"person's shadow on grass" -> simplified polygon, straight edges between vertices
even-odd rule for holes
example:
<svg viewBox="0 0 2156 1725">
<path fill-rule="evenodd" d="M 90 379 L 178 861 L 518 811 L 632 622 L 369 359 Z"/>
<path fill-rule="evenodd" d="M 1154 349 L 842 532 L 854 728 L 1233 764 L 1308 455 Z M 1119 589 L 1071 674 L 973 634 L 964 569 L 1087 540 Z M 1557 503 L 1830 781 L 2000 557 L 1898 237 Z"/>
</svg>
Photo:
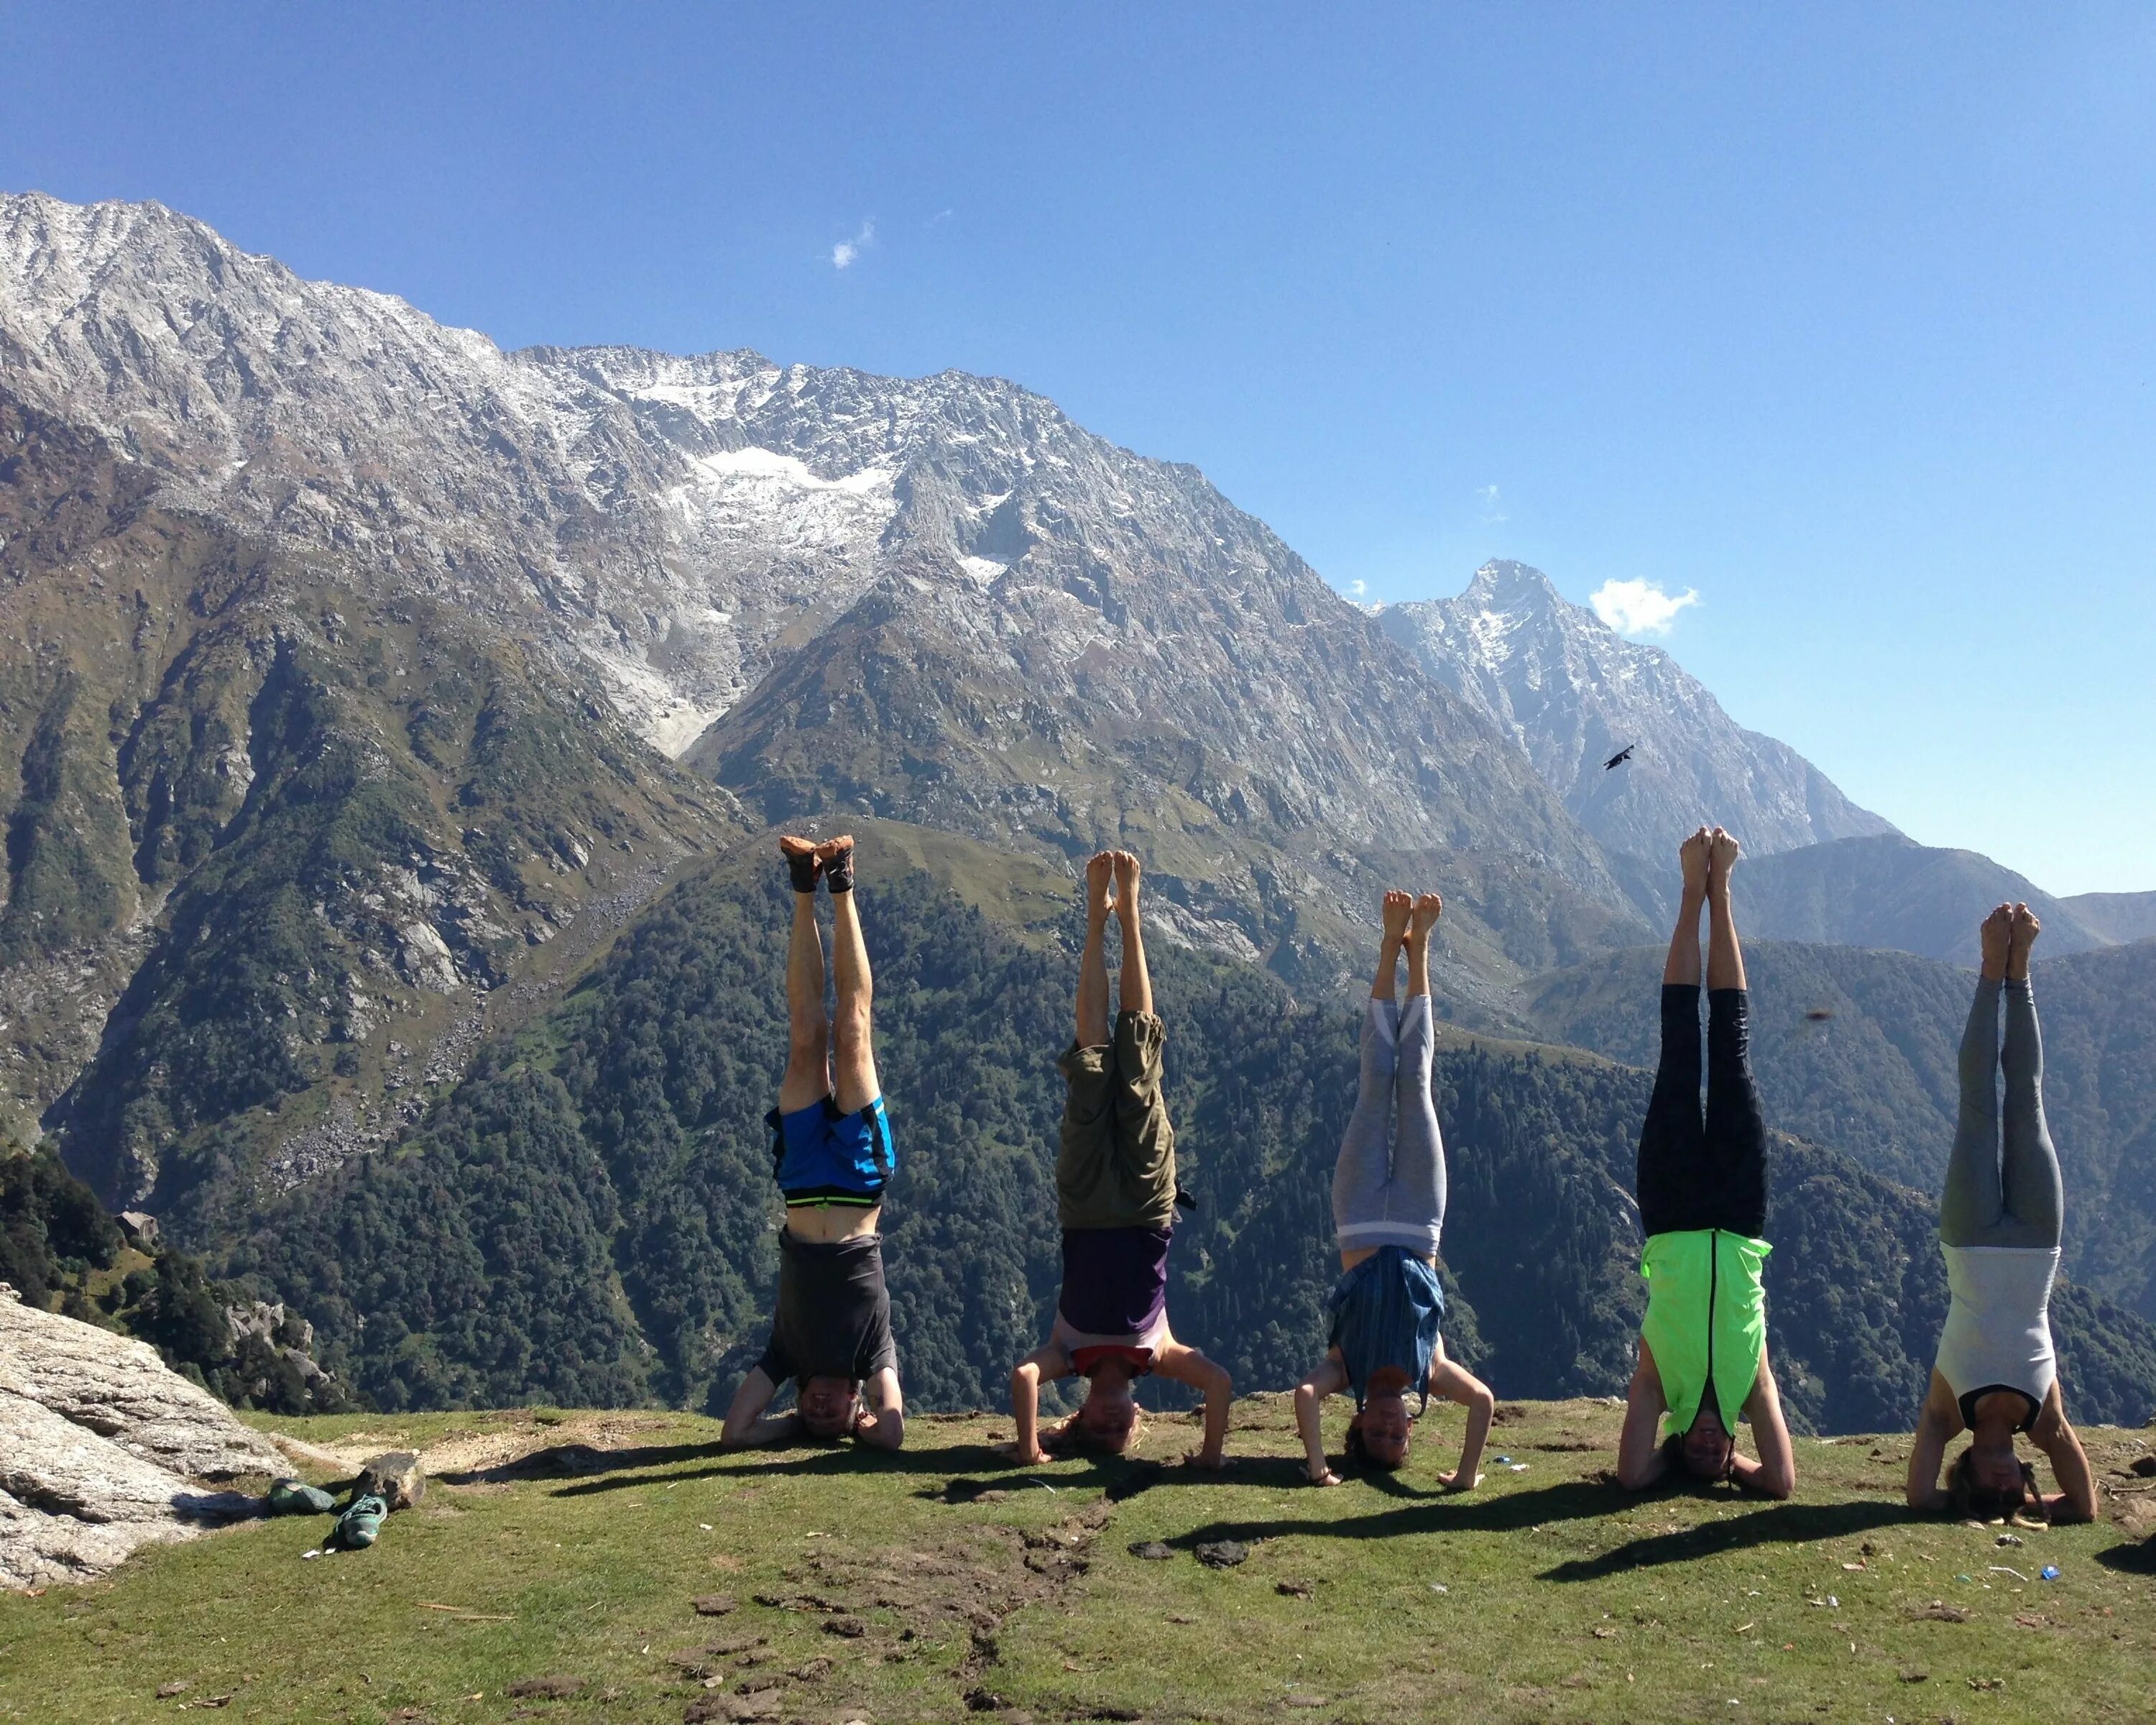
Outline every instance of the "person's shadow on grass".
<svg viewBox="0 0 2156 1725">
<path fill-rule="evenodd" d="M 1383 1473 L 1368 1476 L 1366 1483 L 1399 1501 L 1399 1507 L 1367 1515 L 1215 1522 L 1166 1542 L 1182 1548 L 1229 1538 L 1244 1543 L 1283 1538 L 1373 1539 L 1435 1532 L 1505 1532 L 1609 1516 L 1635 1506 L 1691 1493 L 1676 1489 L 1635 1495 L 1599 1480 L 1572 1481 L 1489 1496 L 1422 1489 Z M 1615 1573 L 1676 1563 L 1763 1544 L 1805 1542 L 1848 1535 L 1912 1519 L 1904 1505 L 1876 1500 L 1826 1504 L 1763 1503 L 1729 1519 L 1708 1522 L 1688 1529 L 1629 1541 L 1596 1558 L 1570 1560 L 1543 1572 L 1542 1579 L 1568 1582 L 1599 1579 Z"/>
</svg>

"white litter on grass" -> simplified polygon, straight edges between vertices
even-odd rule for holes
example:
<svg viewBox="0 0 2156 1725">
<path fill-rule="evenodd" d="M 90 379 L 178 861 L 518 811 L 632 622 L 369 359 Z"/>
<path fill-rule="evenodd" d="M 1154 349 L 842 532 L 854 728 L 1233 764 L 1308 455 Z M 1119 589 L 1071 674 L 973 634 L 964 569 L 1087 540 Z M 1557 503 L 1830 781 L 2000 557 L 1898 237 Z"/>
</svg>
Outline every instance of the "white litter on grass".
<svg viewBox="0 0 2156 1725">
<path fill-rule="evenodd" d="M 1431 1592 L 1440 1594 L 1449 1594 L 1449 1589 L 1445 1584 L 1433 1583 L 1429 1584 Z"/>
<path fill-rule="evenodd" d="M 2012 1576 L 2015 1579 L 2026 1584 L 2029 1578 L 2010 1566 L 1992 1565 L 1988 1567 L 1990 1573 L 2003 1573 Z"/>
<path fill-rule="evenodd" d="M 714 1531 L 713 1524 L 699 1522 L 699 1527 L 704 1531 Z"/>
</svg>

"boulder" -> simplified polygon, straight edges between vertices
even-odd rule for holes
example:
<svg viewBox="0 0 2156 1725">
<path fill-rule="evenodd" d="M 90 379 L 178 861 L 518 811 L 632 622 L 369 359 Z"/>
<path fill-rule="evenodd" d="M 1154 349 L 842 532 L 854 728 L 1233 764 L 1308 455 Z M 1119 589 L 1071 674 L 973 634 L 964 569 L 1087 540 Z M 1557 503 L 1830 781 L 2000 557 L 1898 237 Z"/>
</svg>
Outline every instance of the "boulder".
<svg viewBox="0 0 2156 1725">
<path fill-rule="evenodd" d="M 0 1296 L 0 1587 L 19 1589 L 93 1579 L 113 1568 L 142 1543 L 183 1538 L 260 1512 L 256 1497 L 213 1488 L 213 1482 L 285 1471 L 277 1450 L 208 1394 L 166 1367 L 152 1348 L 101 1329 Z"/>
<path fill-rule="evenodd" d="M 359 1494 L 380 1497 L 392 1512 L 416 1505 L 424 1495 L 425 1478 L 416 1454 L 408 1450 L 382 1454 L 365 1465 L 358 1474 L 355 1490 Z"/>
</svg>

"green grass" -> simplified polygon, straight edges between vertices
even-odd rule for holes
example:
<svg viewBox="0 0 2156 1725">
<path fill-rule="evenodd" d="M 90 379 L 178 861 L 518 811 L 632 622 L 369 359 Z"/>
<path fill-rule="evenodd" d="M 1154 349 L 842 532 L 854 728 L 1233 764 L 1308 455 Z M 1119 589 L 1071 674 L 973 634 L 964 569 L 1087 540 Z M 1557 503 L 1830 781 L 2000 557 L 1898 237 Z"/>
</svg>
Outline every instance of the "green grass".
<svg viewBox="0 0 2156 1725">
<path fill-rule="evenodd" d="M 228 1694 L 221 1719 L 303 1722 L 671 1721 L 747 1689 L 775 1689 L 773 1718 L 891 1721 L 966 1717 L 967 1697 L 1047 1719 L 1986 1720 L 2144 1718 L 2156 1694 L 2156 1562 L 2113 1525 L 2026 1532 L 2019 1549 L 1999 1549 L 1994 1529 L 1907 1520 L 1897 1501 L 1905 1438 L 1799 1442 L 1802 1496 L 1787 1507 L 1689 1493 L 1629 1500 L 1600 1481 L 1617 1415 L 1594 1402 L 1518 1406 L 1497 1426 L 1487 1484 L 1472 1497 L 1431 1495 L 1459 1433 L 1456 1412 L 1439 1412 L 1404 1476 L 1321 1491 L 1299 1485 L 1284 1398 L 1239 1405 L 1233 1467 L 1217 1479 L 1168 1466 L 1189 1440 L 1181 1416 L 1155 1421 L 1138 1462 L 1004 1469 L 984 1445 L 1007 1422 L 981 1417 L 917 1420 L 901 1457 L 816 1450 L 726 1455 L 708 1420 L 665 1414 L 370 1415 L 257 1423 L 329 1445 L 459 1444 L 467 1455 L 573 1440 L 600 1452 L 588 1472 L 494 1477 L 444 1467 L 420 1507 L 393 1517 L 374 1550 L 305 1562 L 326 1521 L 255 1523 L 182 1546 L 150 1549 L 105 1584 L 0 1599 L 0 1719 L 145 1721 Z M 2148 1446 L 2141 1435 L 2100 1430 L 2088 1436 L 2107 1486 Z M 1205 1569 L 1190 1548 L 1219 1537 L 1251 1543 L 1240 1568 Z M 511 1697 L 517 1681 L 554 1676 L 583 1686 L 567 1699 Z M 728 1615 L 699 1617 L 691 1599 L 721 1591 L 739 1602 Z M 1140 1560 L 1127 1548 L 1152 1539 L 1173 1548 L 1168 1561 Z M 1917 1615 L 1935 1599 L 1969 1613 L 1966 1623 Z"/>
</svg>

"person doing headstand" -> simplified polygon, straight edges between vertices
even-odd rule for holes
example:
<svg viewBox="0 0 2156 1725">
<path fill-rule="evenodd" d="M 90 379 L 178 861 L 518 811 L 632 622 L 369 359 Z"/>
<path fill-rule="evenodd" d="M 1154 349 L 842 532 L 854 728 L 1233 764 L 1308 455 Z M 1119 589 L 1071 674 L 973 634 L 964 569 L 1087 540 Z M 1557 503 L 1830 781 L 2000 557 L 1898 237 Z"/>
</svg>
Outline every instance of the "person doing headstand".
<svg viewBox="0 0 2156 1725">
<path fill-rule="evenodd" d="M 1645 1489 L 1677 1465 L 1698 1481 L 1728 1480 L 1769 1497 L 1785 1499 L 1794 1489 L 1794 1455 L 1767 1353 L 1763 1263 L 1772 1249 L 1763 1237 L 1767 1189 L 1767 1134 L 1748 1062 L 1748 1014 L 1744 967 L 1731 901 L 1731 873 L 1740 853 L 1738 840 L 1720 829 L 1701 828 L 1680 846 L 1683 895 L 1661 989 L 1661 1048 L 1659 1067 L 1640 1137 L 1636 1177 L 1648 1302 L 1620 1439 L 1618 1481 L 1628 1490 Z M 1709 916 L 1706 1106 L 1702 1116 L 1699 916 L 1703 904 Z M 1758 1460 L 1739 1455 L 1734 1436 L 1740 1416 L 1751 1421 Z M 1665 1414 L 1671 1435 L 1660 1440 Z"/>
<path fill-rule="evenodd" d="M 2041 1103 L 2041 1041 L 2029 976 L 2030 952 L 2041 925 L 2025 904 L 1998 906 L 1980 926 L 1981 970 L 1959 1053 L 1959 1117 L 1941 1196 L 1939 1233 L 1951 1295 L 1948 1312 L 1912 1450 L 1906 1490 L 1910 1507 L 1989 1519 L 2026 1513 L 2052 1521 L 2092 1522 L 2098 1509 L 2092 1467 L 2065 1413 L 2047 1309 L 2062 1239 L 2062 1179 Z M 2061 1491 L 2046 1497 L 2015 1449 L 2019 1433 L 2050 1458 Z M 1948 1441 L 1965 1429 L 1972 1438 L 1941 1487 L 1938 1477 Z M 1997 1032 L 2002 993 L 2006 1013 L 2003 1053 Z M 1998 1078 L 2004 1070 L 2003 1133 Z"/>
<path fill-rule="evenodd" d="M 1404 1465 L 1412 1428 L 1404 1395 L 1417 1392 L 1420 1413 L 1434 1392 L 1469 1410 L 1458 1467 L 1437 1476 L 1449 1489 L 1469 1490 L 1481 1482 L 1477 1466 L 1496 1406 L 1489 1388 L 1444 1355 L 1440 1329 L 1445 1307 L 1435 1264 L 1446 1204 L 1446 1158 L 1431 1090 L 1435 1030 L 1428 969 L 1428 940 L 1443 908 L 1440 896 L 1388 891 L 1383 898 L 1378 970 L 1362 1025 L 1359 1090 L 1336 1163 L 1332 1201 L 1342 1272 L 1328 1300 L 1330 1333 L 1327 1356 L 1295 1391 L 1295 1409 L 1312 1483 L 1339 1484 L 1324 1455 L 1321 1417 L 1325 1397 L 1346 1390 L 1358 1404 L 1348 1432 L 1348 1461 L 1390 1471 Z M 1408 959 L 1409 997 L 1404 1010 L 1396 999 L 1396 968 L 1403 948 Z"/>
<path fill-rule="evenodd" d="M 1162 1090 L 1164 1027 L 1155 1014 L 1141 930 L 1138 859 L 1127 852 L 1101 852 L 1086 864 L 1087 923 L 1076 994 L 1076 1038 L 1058 1063 L 1067 1085 L 1056 1174 L 1064 1277 L 1049 1340 L 1014 1368 L 1010 1384 L 1015 1432 L 1009 1452 L 1022 1463 L 1045 1462 L 1050 1445 L 1123 1453 L 1132 1445 L 1140 1418 L 1132 1385 L 1151 1372 L 1199 1389 L 1205 1398 L 1204 1437 L 1194 1461 L 1209 1468 L 1222 1465 L 1232 1391 L 1229 1374 L 1199 1352 L 1175 1340 L 1166 1314 L 1167 1264 L 1178 1199 L 1173 1133 Z M 1038 1422 L 1040 1384 L 1075 1374 L 1088 1380 L 1085 1399 L 1076 1413 L 1044 1431 Z M 1104 935 L 1111 907 L 1123 934 L 1119 1011 L 1111 1035 Z"/>
<path fill-rule="evenodd" d="M 895 1148 L 871 1045 L 872 979 L 854 894 L 854 839 L 841 836 L 819 845 L 791 834 L 779 839 L 794 896 L 788 960 L 788 1053 L 776 1106 L 766 1117 L 777 1181 L 785 1202 L 777 1305 L 768 1346 L 738 1389 L 724 1421 L 721 1441 L 729 1445 L 767 1445 L 805 1434 L 826 1442 L 848 1435 L 894 1450 L 903 1442 L 903 1409 L 878 1230 L 885 1188 L 895 1172 Z M 826 1021 L 824 956 L 814 903 L 819 876 L 831 893 L 836 1012 Z M 773 1418 L 765 1410 L 787 1379 L 796 1383 L 798 1413 Z"/>
</svg>

